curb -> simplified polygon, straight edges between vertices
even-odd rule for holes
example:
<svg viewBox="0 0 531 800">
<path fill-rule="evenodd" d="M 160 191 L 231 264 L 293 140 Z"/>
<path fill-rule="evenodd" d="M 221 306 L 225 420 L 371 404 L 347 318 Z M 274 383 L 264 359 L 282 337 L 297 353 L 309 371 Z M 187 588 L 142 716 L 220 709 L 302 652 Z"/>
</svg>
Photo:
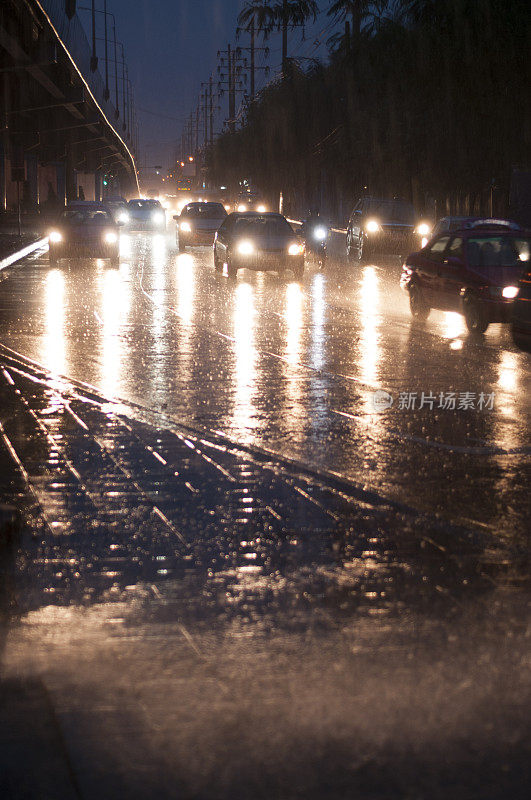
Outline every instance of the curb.
<svg viewBox="0 0 531 800">
<path fill-rule="evenodd" d="M 48 243 L 48 237 L 45 237 L 34 242 L 0 261 L 0 271 L 8 267 L 14 263 L 22 259 L 36 250 Z"/>
</svg>

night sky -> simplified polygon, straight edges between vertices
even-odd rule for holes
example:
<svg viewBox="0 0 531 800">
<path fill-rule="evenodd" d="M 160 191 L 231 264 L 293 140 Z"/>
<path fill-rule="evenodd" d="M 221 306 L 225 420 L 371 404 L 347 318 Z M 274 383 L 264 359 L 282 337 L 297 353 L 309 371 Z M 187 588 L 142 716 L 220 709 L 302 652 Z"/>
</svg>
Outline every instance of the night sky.
<svg viewBox="0 0 531 800">
<path fill-rule="evenodd" d="M 118 38 L 123 42 L 131 80 L 134 84 L 138 118 L 140 123 L 140 164 L 160 163 L 165 167 L 169 166 L 174 155 L 176 141 L 180 141 L 183 120 L 196 105 L 201 83 L 217 68 L 217 50 L 226 48 L 228 40 L 235 44 L 236 18 L 245 0 L 133 0 L 108 0 L 106 8 L 116 16 Z M 316 47 L 314 42 L 324 28 L 330 26 L 330 19 L 323 13 L 316 25 L 306 31 L 306 42 L 301 42 L 300 34 L 294 34 L 292 42 L 293 51 L 300 55 L 326 55 L 324 44 L 331 31 L 321 35 L 320 46 Z M 280 37 L 274 34 L 268 43 L 271 49 L 269 61 L 273 73 L 280 61 Z M 220 100 L 222 107 L 215 128 L 219 131 L 227 114 L 227 95 Z M 78 12 L 86 28 L 90 27 L 90 13 Z M 247 44 L 247 35 L 243 35 L 238 43 L 243 47 Z M 103 27 L 103 15 L 98 15 L 98 24 Z M 258 85 L 266 80 L 261 73 L 258 77 Z M 146 112 L 153 112 L 177 119 L 169 119 Z M 102 0 L 98 0 L 96 8 L 103 8 Z"/>
</svg>

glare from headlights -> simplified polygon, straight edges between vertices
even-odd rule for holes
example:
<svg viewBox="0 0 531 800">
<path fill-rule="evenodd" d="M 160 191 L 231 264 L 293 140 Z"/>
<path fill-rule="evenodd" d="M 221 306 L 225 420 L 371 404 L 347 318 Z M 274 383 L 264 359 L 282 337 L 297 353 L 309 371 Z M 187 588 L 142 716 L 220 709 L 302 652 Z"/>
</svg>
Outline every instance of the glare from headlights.
<svg viewBox="0 0 531 800">
<path fill-rule="evenodd" d="M 128 223 L 130 219 L 130 215 L 127 212 L 123 211 L 118 216 L 118 221 L 124 224 Z"/>
<path fill-rule="evenodd" d="M 502 291 L 502 296 L 507 299 L 514 299 L 518 295 L 519 291 L 519 287 L 515 286 L 505 286 Z"/>
<path fill-rule="evenodd" d="M 159 211 L 157 211 L 152 213 L 151 218 L 154 223 L 158 224 L 162 224 L 164 221 L 165 217 L 163 213 Z"/>
<path fill-rule="evenodd" d="M 428 236 L 431 230 L 430 226 L 426 223 L 420 223 L 417 228 L 417 233 L 421 236 L 425 237 Z"/>
<path fill-rule="evenodd" d="M 237 246 L 237 250 L 240 255 L 248 256 L 253 254 L 255 252 L 255 248 L 252 242 L 248 240 L 244 240 L 239 242 Z"/>
<path fill-rule="evenodd" d="M 289 246 L 288 250 L 288 254 L 292 256 L 295 256 L 303 254 L 304 250 L 304 245 L 298 243 L 294 243 Z"/>
<path fill-rule="evenodd" d="M 183 223 L 180 223 L 179 227 L 181 231 L 187 233 L 191 232 L 191 227 L 190 223 L 186 222 L 181 222 Z"/>
<path fill-rule="evenodd" d="M 313 234 L 315 239 L 321 241 L 323 241 L 327 236 L 327 229 L 321 226 L 317 226 L 314 230 Z"/>
<path fill-rule="evenodd" d="M 266 206 L 262 204 L 257 206 L 257 212 L 260 213 L 264 213 L 267 211 Z"/>
<path fill-rule="evenodd" d="M 49 241 L 53 243 L 57 243 L 62 241 L 63 238 L 60 232 L 56 231 L 51 231 L 49 235 Z"/>
<path fill-rule="evenodd" d="M 239 206 L 238 204 L 237 210 L 238 212 L 243 213 L 247 210 L 247 206 L 244 204 L 240 204 Z"/>
<path fill-rule="evenodd" d="M 118 240 L 118 236 L 116 232 L 112 231 L 107 231 L 104 235 L 104 241 L 109 244 L 113 244 L 117 242 Z"/>
<path fill-rule="evenodd" d="M 224 205 L 225 210 L 228 212 L 230 212 L 231 208 L 230 205 L 226 204 L 227 205 Z"/>
<path fill-rule="evenodd" d="M 377 221 L 378 220 L 370 219 L 372 220 L 368 220 L 366 224 L 365 229 L 368 233 L 375 233 L 381 230 L 380 225 Z"/>
</svg>

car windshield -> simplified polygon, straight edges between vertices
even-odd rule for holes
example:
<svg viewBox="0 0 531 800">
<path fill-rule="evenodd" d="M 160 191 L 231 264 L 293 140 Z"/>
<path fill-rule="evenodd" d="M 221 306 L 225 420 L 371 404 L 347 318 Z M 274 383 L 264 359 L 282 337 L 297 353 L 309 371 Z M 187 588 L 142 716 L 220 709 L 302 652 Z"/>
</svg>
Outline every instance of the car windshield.
<svg viewBox="0 0 531 800">
<path fill-rule="evenodd" d="M 129 200 L 129 206 L 134 209 L 140 209 L 145 210 L 149 209 L 160 208 L 160 202 L 156 200 Z"/>
<path fill-rule="evenodd" d="M 188 205 L 184 208 L 182 213 L 184 216 L 195 217 L 202 217 L 208 219 L 218 219 L 226 216 L 226 212 L 223 206 L 217 203 L 193 203 Z"/>
<path fill-rule="evenodd" d="M 367 213 L 375 216 L 382 222 L 394 222 L 406 224 L 414 224 L 416 218 L 414 209 L 409 203 L 399 200 L 371 200 L 368 206 Z"/>
<path fill-rule="evenodd" d="M 82 208 L 75 208 L 71 209 L 66 209 L 62 216 L 62 220 L 69 223 L 92 224 L 112 224 L 113 221 L 111 216 L 108 211 L 102 209 Z"/>
<path fill-rule="evenodd" d="M 530 259 L 531 242 L 530 238 L 506 236 L 485 236 L 471 237 L 467 243 L 467 258 L 470 268 L 484 276 L 498 278 L 500 269 L 509 268 L 513 271 L 517 268 L 523 269 Z"/>
<path fill-rule="evenodd" d="M 254 216 L 250 217 L 242 217 L 236 220 L 235 229 L 235 235 L 247 234 L 258 235 L 278 235 L 293 234 L 293 230 L 284 217 L 278 216 L 273 217 L 261 216 Z"/>
</svg>

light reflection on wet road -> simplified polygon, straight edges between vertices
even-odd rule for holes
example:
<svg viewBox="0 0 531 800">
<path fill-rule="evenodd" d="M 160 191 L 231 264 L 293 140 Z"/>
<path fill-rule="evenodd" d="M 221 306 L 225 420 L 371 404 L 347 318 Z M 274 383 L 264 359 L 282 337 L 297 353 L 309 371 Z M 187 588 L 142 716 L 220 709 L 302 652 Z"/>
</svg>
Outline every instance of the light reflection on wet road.
<svg viewBox="0 0 531 800">
<path fill-rule="evenodd" d="M 0 341 L 58 373 L 90 383 L 106 394 L 163 411 L 171 418 L 225 432 L 239 442 L 265 447 L 321 469 L 331 470 L 394 498 L 454 519 L 478 521 L 496 530 L 525 530 L 530 451 L 529 356 L 513 347 L 507 327 L 493 325 L 482 341 L 469 338 L 460 315 L 434 312 L 424 327 L 412 324 L 406 298 L 398 289 L 398 261 L 356 266 L 331 261 L 322 274 L 311 263 L 301 284 L 275 274 L 240 272 L 235 283 L 213 272 L 211 249 L 201 248 L 178 255 L 171 236 L 131 234 L 122 236 L 122 263 L 118 271 L 96 262 L 66 262 L 51 270 L 44 256 L 30 259 L 0 284 Z M 494 411 L 454 411 L 437 408 L 441 392 L 495 393 Z M 399 392 L 423 393 L 436 395 L 435 407 L 412 411 L 398 408 Z M 377 415 L 371 395 L 379 387 L 394 393 L 394 408 Z"/>
<path fill-rule="evenodd" d="M 123 235 L 120 269 L 93 262 L 69 262 L 52 269 L 42 254 L 0 275 L 0 343 L 44 366 L 43 374 L 0 347 L 0 434 L 19 456 L 45 523 L 0 547 L 0 623 L 10 617 L 8 637 L 0 624 L 4 679 L 0 691 L 18 697 L 23 720 L 29 680 L 42 680 L 45 703 L 32 699 L 31 719 L 43 719 L 52 705 L 77 790 L 57 797 L 246 800 L 250 797 L 389 800 L 418 797 L 462 800 L 528 796 L 528 673 L 529 356 L 514 349 L 507 330 L 495 325 L 481 341 L 470 339 L 458 314 L 434 314 L 422 328 L 412 324 L 394 262 L 353 266 L 333 261 L 322 274 L 311 264 L 301 284 L 275 275 L 240 273 L 234 282 L 214 272 L 209 249 L 178 254 L 170 236 Z M 400 410 L 398 393 L 495 392 L 493 411 Z M 380 387 L 394 393 L 394 408 L 376 414 L 371 394 Z M 52 378 L 55 373 L 97 388 L 101 396 Z M 104 401 L 109 396 L 141 405 L 147 412 Z M 9 459 L 5 447 L 0 449 L 0 489 Z M 34 739 L 26 734 L 27 753 L 39 752 Z"/>
</svg>

